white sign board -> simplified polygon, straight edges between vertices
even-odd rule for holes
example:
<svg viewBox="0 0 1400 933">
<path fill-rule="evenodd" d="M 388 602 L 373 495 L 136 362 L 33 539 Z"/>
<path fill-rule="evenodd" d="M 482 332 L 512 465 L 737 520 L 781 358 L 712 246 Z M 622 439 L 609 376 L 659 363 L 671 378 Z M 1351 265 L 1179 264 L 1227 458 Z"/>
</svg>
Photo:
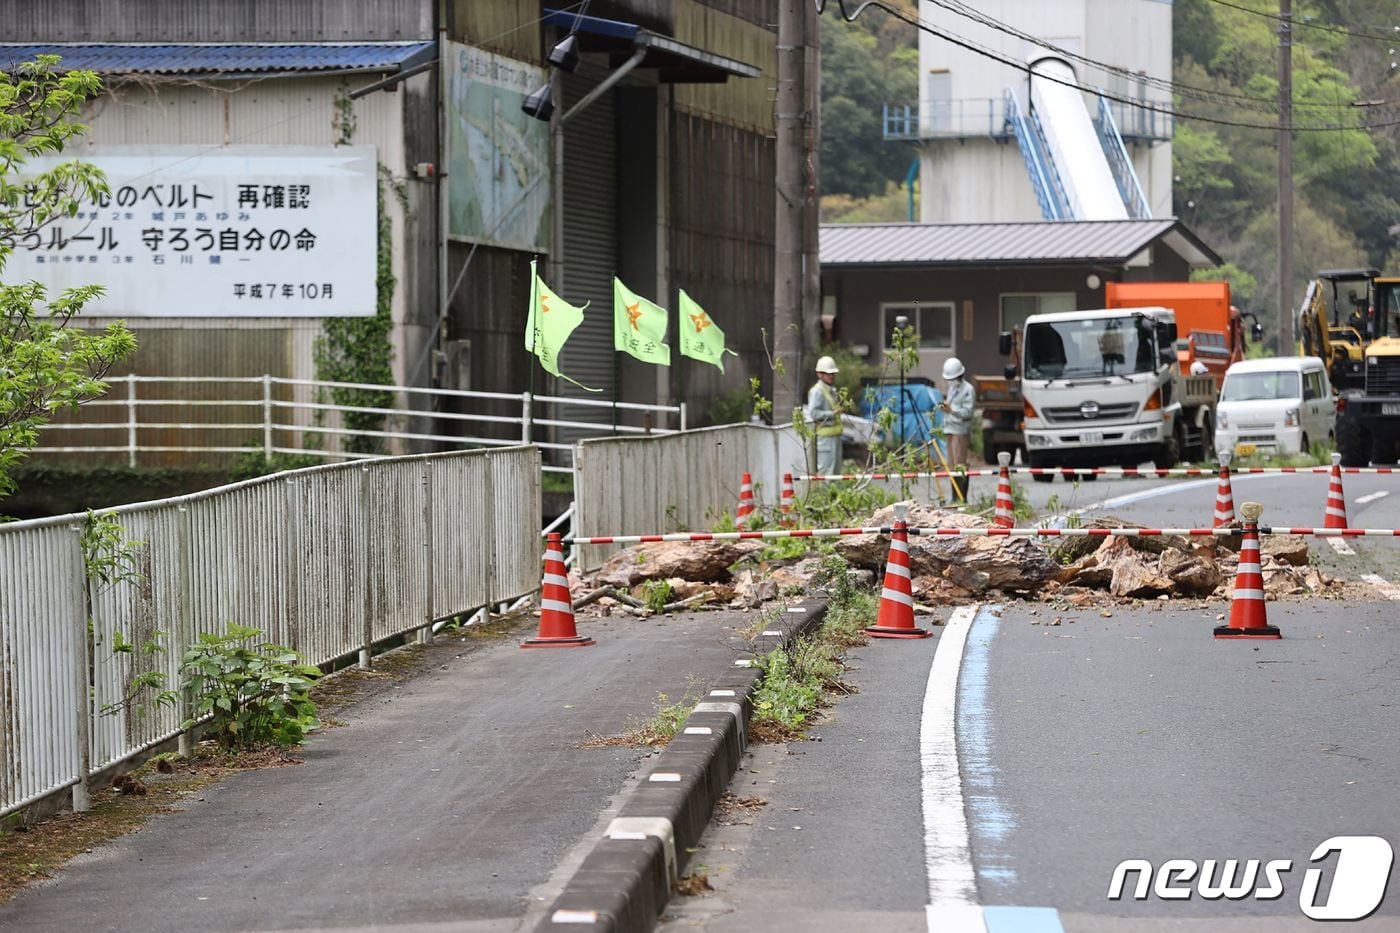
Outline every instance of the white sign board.
<svg viewBox="0 0 1400 933">
<path fill-rule="evenodd" d="M 76 217 L 60 219 L 12 242 L 14 250 L 0 275 L 3 284 L 39 281 L 54 295 L 67 286 L 103 285 L 107 294 L 84 308 L 83 317 L 322 317 L 372 315 L 376 310 L 377 204 L 375 147 L 243 146 L 161 146 L 108 146 L 28 161 L 24 173 L 40 172 L 75 156 L 103 170 L 111 192 L 97 204 L 85 204 Z"/>
</svg>

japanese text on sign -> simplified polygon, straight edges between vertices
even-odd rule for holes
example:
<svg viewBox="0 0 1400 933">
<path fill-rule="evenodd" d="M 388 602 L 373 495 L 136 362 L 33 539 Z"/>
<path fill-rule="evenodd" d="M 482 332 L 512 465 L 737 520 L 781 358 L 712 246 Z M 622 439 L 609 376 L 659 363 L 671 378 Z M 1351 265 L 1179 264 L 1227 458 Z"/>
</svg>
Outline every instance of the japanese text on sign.
<svg viewBox="0 0 1400 933">
<path fill-rule="evenodd" d="M 13 253 L 2 274 L 6 284 L 38 280 L 54 293 L 63 288 L 94 284 L 106 287 L 106 296 L 88 306 L 84 315 L 135 317 L 341 316 L 370 315 L 376 310 L 376 160 L 374 147 L 300 147 L 246 146 L 225 148 L 116 146 L 98 147 L 80 157 L 105 171 L 110 191 L 100 199 L 39 230 L 7 239 Z M 26 170 L 43 172 L 59 159 L 32 159 Z"/>
</svg>

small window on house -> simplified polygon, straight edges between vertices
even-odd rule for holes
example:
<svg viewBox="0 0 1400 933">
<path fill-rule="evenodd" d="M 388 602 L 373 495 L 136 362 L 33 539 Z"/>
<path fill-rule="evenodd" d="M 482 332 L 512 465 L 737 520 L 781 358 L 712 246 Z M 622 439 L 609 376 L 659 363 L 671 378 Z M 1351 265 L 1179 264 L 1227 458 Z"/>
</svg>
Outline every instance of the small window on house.
<svg viewBox="0 0 1400 933">
<path fill-rule="evenodd" d="M 914 328 L 919 349 L 942 350 L 951 350 L 953 345 L 953 319 L 954 305 L 950 303 L 916 304 L 884 305 L 884 347 L 892 347 L 897 318 L 902 315 L 908 319 L 907 326 Z"/>
<path fill-rule="evenodd" d="M 1066 312 L 1077 310 L 1077 299 L 1075 293 L 1041 293 L 1003 294 L 1000 298 L 1000 331 L 1007 332 L 1023 327 L 1027 318 L 1034 314 Z"/>
</svg>

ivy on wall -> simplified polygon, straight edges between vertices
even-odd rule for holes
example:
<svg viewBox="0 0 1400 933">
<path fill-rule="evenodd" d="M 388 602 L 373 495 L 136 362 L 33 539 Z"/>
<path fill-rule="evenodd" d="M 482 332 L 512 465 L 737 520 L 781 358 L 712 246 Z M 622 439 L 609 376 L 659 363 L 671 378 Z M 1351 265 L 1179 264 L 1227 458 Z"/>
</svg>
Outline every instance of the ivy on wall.
<svg viewBox="0 0 1400 933">
<path fill-rule="evenodd" d="M 318 381 L 393 385 L 393 351 L 389 338 L 392 327 L 392 303 L 397 282 L 393 272 L 393 223 L 386 207 L 386 188 L 393 192 L 406 213 L 407 200 L 405 191 L 384 166 L 380 164 L 377 203 L 376 311 L 371 317 L 326 318 L 314 349 L 314 362 Z M 395 400 L 392 391 L 336 388 L 329 391 L 331 404 L 361 408 L 392 408 Z M 334 106 L 333 125 L 338 145 L 348 145 L 352 140 L 357 124 L 348 94 L 348 85 L 343 84 Z M 342 426 L 351 431 L 384 431 L 387 415 L 375 412 L 350 411 L 340 413 Z M 346 438 L 344 446 L 347 451 L 363 453 L 383 453 L 385 438 L 356 434 Z"/>
</svg>

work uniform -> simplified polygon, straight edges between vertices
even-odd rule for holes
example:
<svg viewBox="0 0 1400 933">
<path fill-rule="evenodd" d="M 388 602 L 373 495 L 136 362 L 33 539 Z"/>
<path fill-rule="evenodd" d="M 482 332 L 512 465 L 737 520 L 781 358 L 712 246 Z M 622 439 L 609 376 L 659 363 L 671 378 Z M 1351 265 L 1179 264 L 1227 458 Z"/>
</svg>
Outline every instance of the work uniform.
<svg viewBox="0 0 1400 933">
<path fill-rule="evenodd" d="M 816 462 L 814 466 L 815 474 L 831 475 L 839 472 L 842 459 L 841 417 L 838 408 L 838 397 L 834 387 L 819 379 L 809 391 L 806 408 L 806 418 L 815 425 L 816 443 Z"/>
<path fill-rule="evenodd" d="M 967 465 L 970 451 L 970 438 L 975 410 L 975 388 L 965 379 L 960 378 L 949 383 L 945 400 L 947 407 L 943 420 L 943 429 L 947 438 L 949 465 L 954 468 Z"/>
</svg>

